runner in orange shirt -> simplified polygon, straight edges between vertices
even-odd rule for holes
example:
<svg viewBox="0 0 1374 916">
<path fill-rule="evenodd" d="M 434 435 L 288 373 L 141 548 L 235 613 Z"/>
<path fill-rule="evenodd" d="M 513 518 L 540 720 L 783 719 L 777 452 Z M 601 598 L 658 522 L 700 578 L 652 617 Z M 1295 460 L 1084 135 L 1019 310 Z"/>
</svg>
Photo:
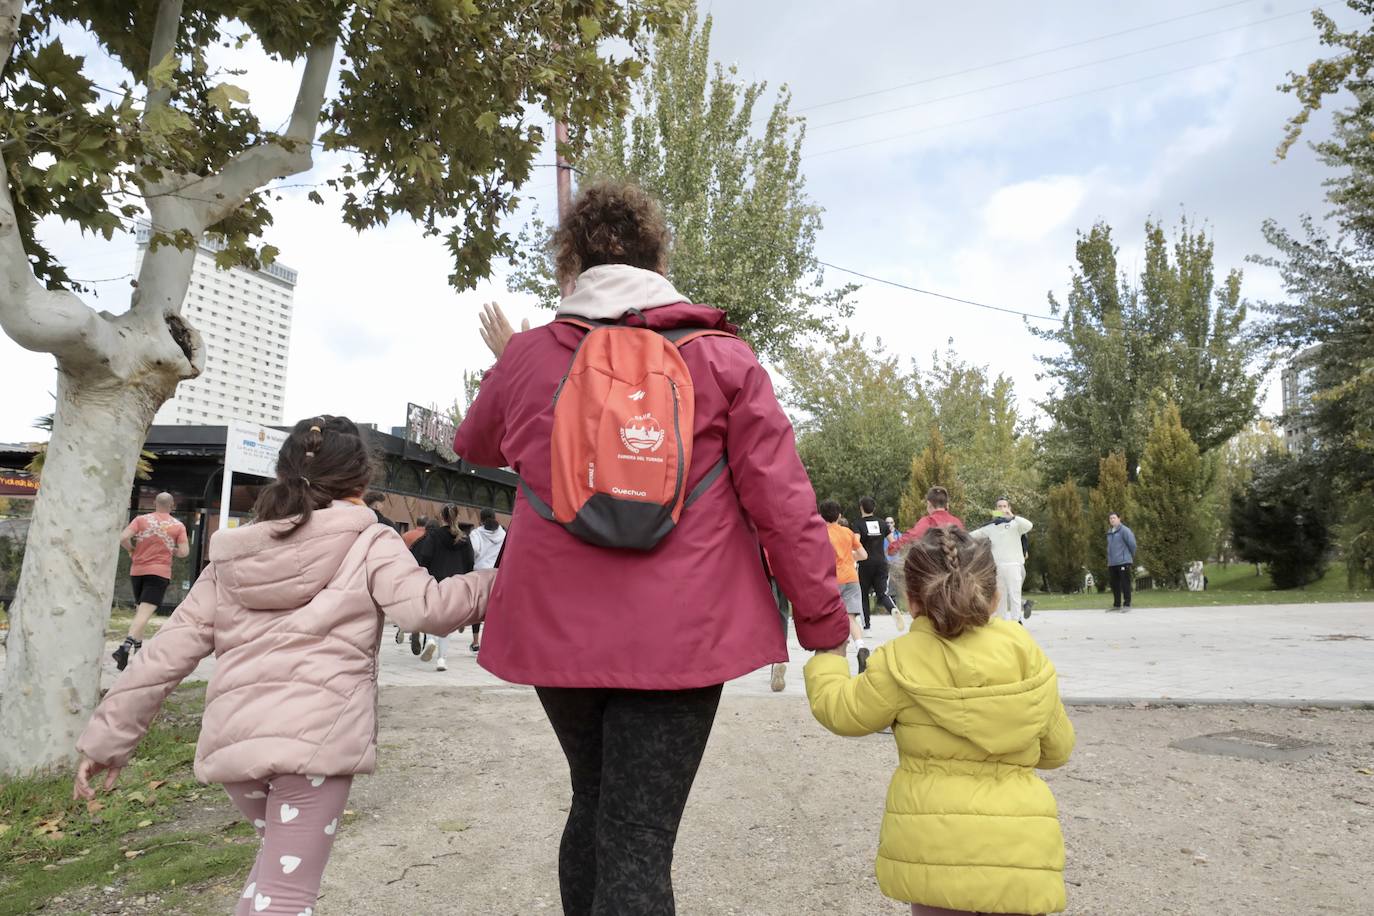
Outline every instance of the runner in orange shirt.
<svg viewBox="0 0 1374 916">
<path fill-rule="evenodd" d="M 858 672 L 864 673 L 870 652 L 865 644 L 859 618 L 862 613 L 861 593 L 857 564 L 867 558 L 867 554 L 858 535 L 842 522 L 840 505 L 831 499 L 820 503 L 819 513 L 827 525 L 828 535 L 835 553 L 836 577 L 840 595 L 850 620 L 850 639 L 857 647 Z"/>
</svg>

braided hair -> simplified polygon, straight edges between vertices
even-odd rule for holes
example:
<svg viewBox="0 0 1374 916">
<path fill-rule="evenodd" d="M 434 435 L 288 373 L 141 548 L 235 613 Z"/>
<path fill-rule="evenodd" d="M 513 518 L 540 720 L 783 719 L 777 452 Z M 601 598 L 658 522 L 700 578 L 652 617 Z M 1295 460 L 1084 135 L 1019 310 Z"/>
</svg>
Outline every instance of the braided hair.
<svg viewBox="0 0 1374 916">
<path fill-rule="evenodd" d="M 947 639 L 953 639 L 970 629 L 985 625 L 990 620 L 997 593 L 996 568 L 989 543 L 984 540 L 975 540 L 959 527 L 950 525 L 931 528 L 908 552 L 904 566 L 904 577 L 913 614 L 927 617 L 938 634 Z"/>
<path fill-rule="evenodd" d="M 294 427 L 279 451 L 275 480 L 263 489 L 255 503 L 254 514 L 258 521 L 293 519 L 293 524 L 276 535 L 284 539 L 307 523 L 313 511 L 327 507 L 332 501 L 357 496 L 366 489 L 374 474 L 374 461 L 361 431 L 349 418 L 339 416 L 323 415 L 299 421 Z"/>
</svg>

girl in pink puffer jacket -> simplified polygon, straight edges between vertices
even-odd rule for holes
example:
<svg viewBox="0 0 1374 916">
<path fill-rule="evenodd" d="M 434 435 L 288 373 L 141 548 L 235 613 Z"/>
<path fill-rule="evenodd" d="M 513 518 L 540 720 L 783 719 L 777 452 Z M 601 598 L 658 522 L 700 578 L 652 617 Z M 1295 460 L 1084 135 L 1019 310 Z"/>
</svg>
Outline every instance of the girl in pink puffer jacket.
<svg viewBox="0 0 1374 916">
<path fill-rule="evenodd" d="M 217 532 L 209 547 L 211 562 L 168 622 L 133 660 L 101 702 L 80 739 L 74 797 L 94 798 L 90 778 L 105 770 L 104 789 L 110 790 L 169 692 L 210 653 L 216 654 L 194 765 L 201 782 L 222 782 L 234 805 L 256 826 L 262 845 L 235 912 L 239 914 L 311 914 L 353 776 L 375 770 L 378 651 L 384 613 L 408 631 L 450 632 L 483 618 L 494 572 L 479 572 L 436 581 L 416 562 L 398 534 L 361 503 L 374 467 L 359 428 L 345 417 L 319 417 L 298 423 L 280 450 L 276 480 L 264 489 L 255 507 L 257 524 Z"/>
</svg>

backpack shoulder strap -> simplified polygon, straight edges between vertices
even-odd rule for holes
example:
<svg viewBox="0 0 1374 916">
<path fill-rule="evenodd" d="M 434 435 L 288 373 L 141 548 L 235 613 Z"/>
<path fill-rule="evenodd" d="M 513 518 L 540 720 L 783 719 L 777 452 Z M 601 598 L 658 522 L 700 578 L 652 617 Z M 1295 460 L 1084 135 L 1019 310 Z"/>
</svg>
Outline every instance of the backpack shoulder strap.
<svg viewBox="0 0 1374 916">
<path fill-rule="evenodd" d="M 660 332 L 666 339 L 679 349 L 692 341 L 704 337 L 717 337 L 738 338 L 735 334 L 717 329 L 698 328 L 686 327 Z"/>
</svg>

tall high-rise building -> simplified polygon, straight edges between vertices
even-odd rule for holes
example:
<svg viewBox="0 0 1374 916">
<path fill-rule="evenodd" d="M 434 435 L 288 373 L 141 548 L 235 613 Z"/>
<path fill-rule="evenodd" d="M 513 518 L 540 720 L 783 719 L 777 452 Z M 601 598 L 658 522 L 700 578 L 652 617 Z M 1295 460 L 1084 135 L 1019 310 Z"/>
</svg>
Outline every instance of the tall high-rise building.
<svg viewBox="0 0 1374 916">
<path fill-rule="evenodd" d="M 231 420 L 242 420 L 269 425 L 281 424 L 282 419 L 296 271 L 276 261 L 256 271 L 240 267 L 222 271 L 215 266 L 214 253 L 224 246 L 216 239 L 204 238 L 197 251 L 182 314 L 201 334 L 207 351 L 204 371 L 198 378 L 180 383 L 173 398 L 161 406 L 153 423 L 219 425 Z M 139 270 L 150 239 L 150 228 L 141 225 L 137 232 L 138 251 L 135 276 Z"/>
<path fill-rule="evenodd" d="M 1312 435 L 1310 415 L 1312 403 L 1312 364 L 1319 347 L 1312 346 L 1296 354 L 1281 371 L 1282 424 L 1286 449 L 1291 452 L 1304 452 L 1311 443 Z"/>
</svg>

